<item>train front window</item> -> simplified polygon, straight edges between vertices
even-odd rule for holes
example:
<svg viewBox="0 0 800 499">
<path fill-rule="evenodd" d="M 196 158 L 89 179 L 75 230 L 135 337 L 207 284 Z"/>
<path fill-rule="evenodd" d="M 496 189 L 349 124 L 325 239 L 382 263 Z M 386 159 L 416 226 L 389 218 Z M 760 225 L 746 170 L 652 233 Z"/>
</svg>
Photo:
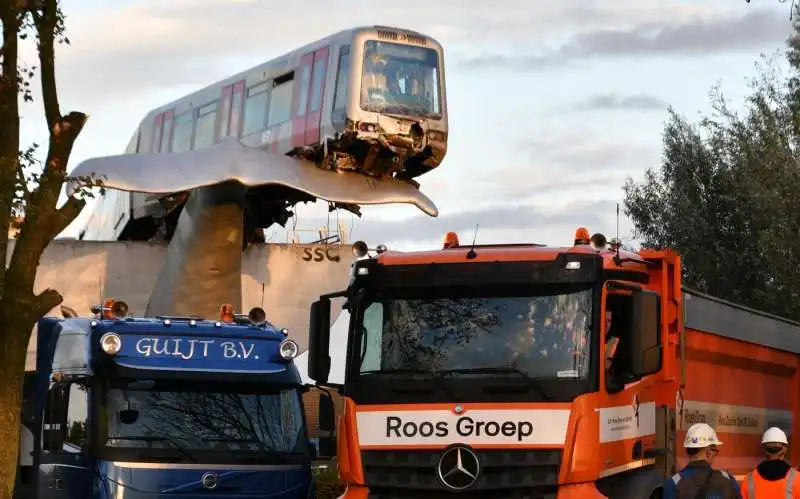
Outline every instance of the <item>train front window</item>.
<svg viewBox="0 0 800 499">
<path fill-rule="evenodd" d="M 309 451 L 304 429 L 304 422 L 299 392 L 292 388 L 266 391 L 262 389 L 222 384 L 207 386 L 198 383 L 135 381 L 130 383 L 116 382 L 101 394 L 103 423 L 101 442 L 108 448 L 136 450 L 140 454 L 163 454 L 166 450 L 192 454 L 209 452 L 241 455 L 262 456 L 266 460 L 279 455 L 307 456 Z"/>
<path fill-rule="evenodd" d="M 371 40 L 365 43 L 364 63 L 361 84 L 361 108 L 365 111 L 412 117 L 441 118 L 440 80 L 441 76 L 438 54 L 435 50 L 423 47 Z"/>
</svg>

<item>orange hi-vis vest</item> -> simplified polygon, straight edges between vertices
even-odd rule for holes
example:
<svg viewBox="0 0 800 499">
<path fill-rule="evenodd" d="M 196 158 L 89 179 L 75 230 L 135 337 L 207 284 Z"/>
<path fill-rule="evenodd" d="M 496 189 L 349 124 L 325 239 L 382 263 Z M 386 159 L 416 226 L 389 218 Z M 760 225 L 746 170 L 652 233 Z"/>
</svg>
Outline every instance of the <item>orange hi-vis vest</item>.
<svg viewBox="0 0 800 499">
<path fill-rule="evenodd" d="M 792 499 L 798 496 L 793 493 L 793 487 L 796 475 L 796 470 L 791 467 L 786 476 L 781 480 L 770 481 L 763 479 L 756 469 L 748 474 L 746 480 L 747 499 Z"/>
</svg>

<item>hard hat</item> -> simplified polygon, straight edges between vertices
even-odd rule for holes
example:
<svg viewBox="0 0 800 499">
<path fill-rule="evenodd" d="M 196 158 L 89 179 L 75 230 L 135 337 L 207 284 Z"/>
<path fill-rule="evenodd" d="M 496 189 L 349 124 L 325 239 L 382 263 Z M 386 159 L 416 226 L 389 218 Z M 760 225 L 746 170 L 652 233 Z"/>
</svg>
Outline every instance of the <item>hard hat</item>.
<svg viewBox="0 0 800 499">
<path fill-rule="evenodd" d="M 781 444 L 788 445 L 788 440 L 785 432 L 780 429 L 776 427 L 769 427 L 764 433 L 761 441 L 762 445 L 766 444 L 775 443 Z"/>
<path fill-rule="evenodd" d="M 713 445 L 716 446 L 722 445 L 722 442 L 718 439 L 715 431 L 712 427 L 705 423 L 696 423 L 690 427 L 687 431 L 684 443 L 684 448 L 705 448 Z"/>
</svg>

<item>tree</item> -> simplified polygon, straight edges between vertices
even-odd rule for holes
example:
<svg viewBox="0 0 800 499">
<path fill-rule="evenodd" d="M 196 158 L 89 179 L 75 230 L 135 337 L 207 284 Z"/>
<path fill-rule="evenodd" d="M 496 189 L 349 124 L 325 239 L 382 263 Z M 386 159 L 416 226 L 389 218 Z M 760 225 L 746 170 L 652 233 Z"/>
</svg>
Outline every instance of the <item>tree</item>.
<svg viewBox="0 0 800 499">
<path fill-rule="evenodd" d="M 82 188 L 100 185 L 92 179 L 70 179 L 67 175 L 67 165 L 73 145 L 88 117 L 80 112 L 61 113 L 56 84 L 54 59 L 55 45 L 60 42 L 68 43 L 64 29 L 64 20 L 58 0 L 0 0 L 0 21 L 3 39 L 0 48 L 0 224 L 0 255 L 8 255 L 9 243 L 6 236 L 13 229 L 18 229 L 17 238 L 7 265 L 0 265 L 0 397 L 0 499 L 10 499 L 14 489 L 18 451 L 21 393 L 27 346 L 32 329 L 38 319 L 62 302 L 62 296 L 50 288 L 36 295 L 32 290 L 40 258 L 48 244 L 73 221 L 83 208 L 85 195 L 90 193 Z M 37 68 L 20 63 L 18 55 L 21 44 L 30 37 L 36 40 L 38 55 L 38 71 L 41 87 L 41 98 L 49 134 L 47 153 L 43 161 L 37 161 L 37 144 L 20 151 L 20 96 L 25 103 L 33 101 L 31 82 Z M 63 183 L 69 180 L 75 180 L 81 188 L 59 208 L 58 203 Z"/>
<path fill-rule="evenodd" d="M 643 247 L 672 247 L 684 256 L 684 284 L 720 297 L 800 320 L 800 207 L 800 170 L 798 163 L 800 147 L 800 23 L 795 16 L 786 54 L 790 69 L 788 76 L 782 75 L 774 58 L 763 57 L 757 66 L 758 74 L 749 81 L 751 92 L 742 113 L 736 112 L 716 87 L 711 94 L 713 113 L 694 125 L 670 108 L 663 136 L 664 150 L 660 170 L 649 169 L 642 182 L 626 181 L 624 211 L 634 222 L 636 237 L 641 239 Z"/>
</svg>

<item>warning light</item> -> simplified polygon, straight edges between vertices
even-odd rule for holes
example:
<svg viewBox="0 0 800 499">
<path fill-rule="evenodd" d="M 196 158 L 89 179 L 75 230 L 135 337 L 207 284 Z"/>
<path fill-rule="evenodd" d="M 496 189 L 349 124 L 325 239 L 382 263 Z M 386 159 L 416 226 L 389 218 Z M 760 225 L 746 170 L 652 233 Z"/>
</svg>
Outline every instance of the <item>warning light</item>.
<svg viewBox="0 0 800 499">
<path fill-rule="evenodd" d="M 459 247 L 459 241 L 457 233 L 453 232 L 448 232 L 444 239 L 443 245 L 443 249 L 454 248 Z"/>
<path fill-rule="evenodd" d="M 595 249 L 600 250 L 604 250 L 607 244 L 607 240 L 604 234 L 600 233 L 594 233 L 591 238 L 591 243 Z"/>
<path fill-rule="evenodd" d="M 102 307 L 102 318 L 111 320 L 124 318 L 128 315 L 129 307 L 125 302 L 120 300 L 119 301 L 109 298 L 104 300 Z"/>
<path fill-rule="evenodd" d="M 352 249 L 353 253 L 356 258 L 362 258 L 368 255 L 368 247 L 364 241 L 357 241 L 353 244 Z"/>
<path fill-rule="evenodd" d="M 253 307 L 248 314 L 248 318 L 251 323 L 257 325 L 262 324 L 266 322 L 266 315 L 264 310 L 260 307 Z"/>
<path fill-rule="evenodd" d="M 590 237 L 588 229 L 584 227 L 580 227 L 575 231 L 575 236 L 574 245 L 590 245 Z"/>
<path fill-rule="evenodd" d="M 234 318 L 234 310 L 233 305 L 229 304 L 223 304 L 220 309 L 219 319 L 223 322 L 229 323 L 233 323 L 235 319 Z"/>
</svg>

